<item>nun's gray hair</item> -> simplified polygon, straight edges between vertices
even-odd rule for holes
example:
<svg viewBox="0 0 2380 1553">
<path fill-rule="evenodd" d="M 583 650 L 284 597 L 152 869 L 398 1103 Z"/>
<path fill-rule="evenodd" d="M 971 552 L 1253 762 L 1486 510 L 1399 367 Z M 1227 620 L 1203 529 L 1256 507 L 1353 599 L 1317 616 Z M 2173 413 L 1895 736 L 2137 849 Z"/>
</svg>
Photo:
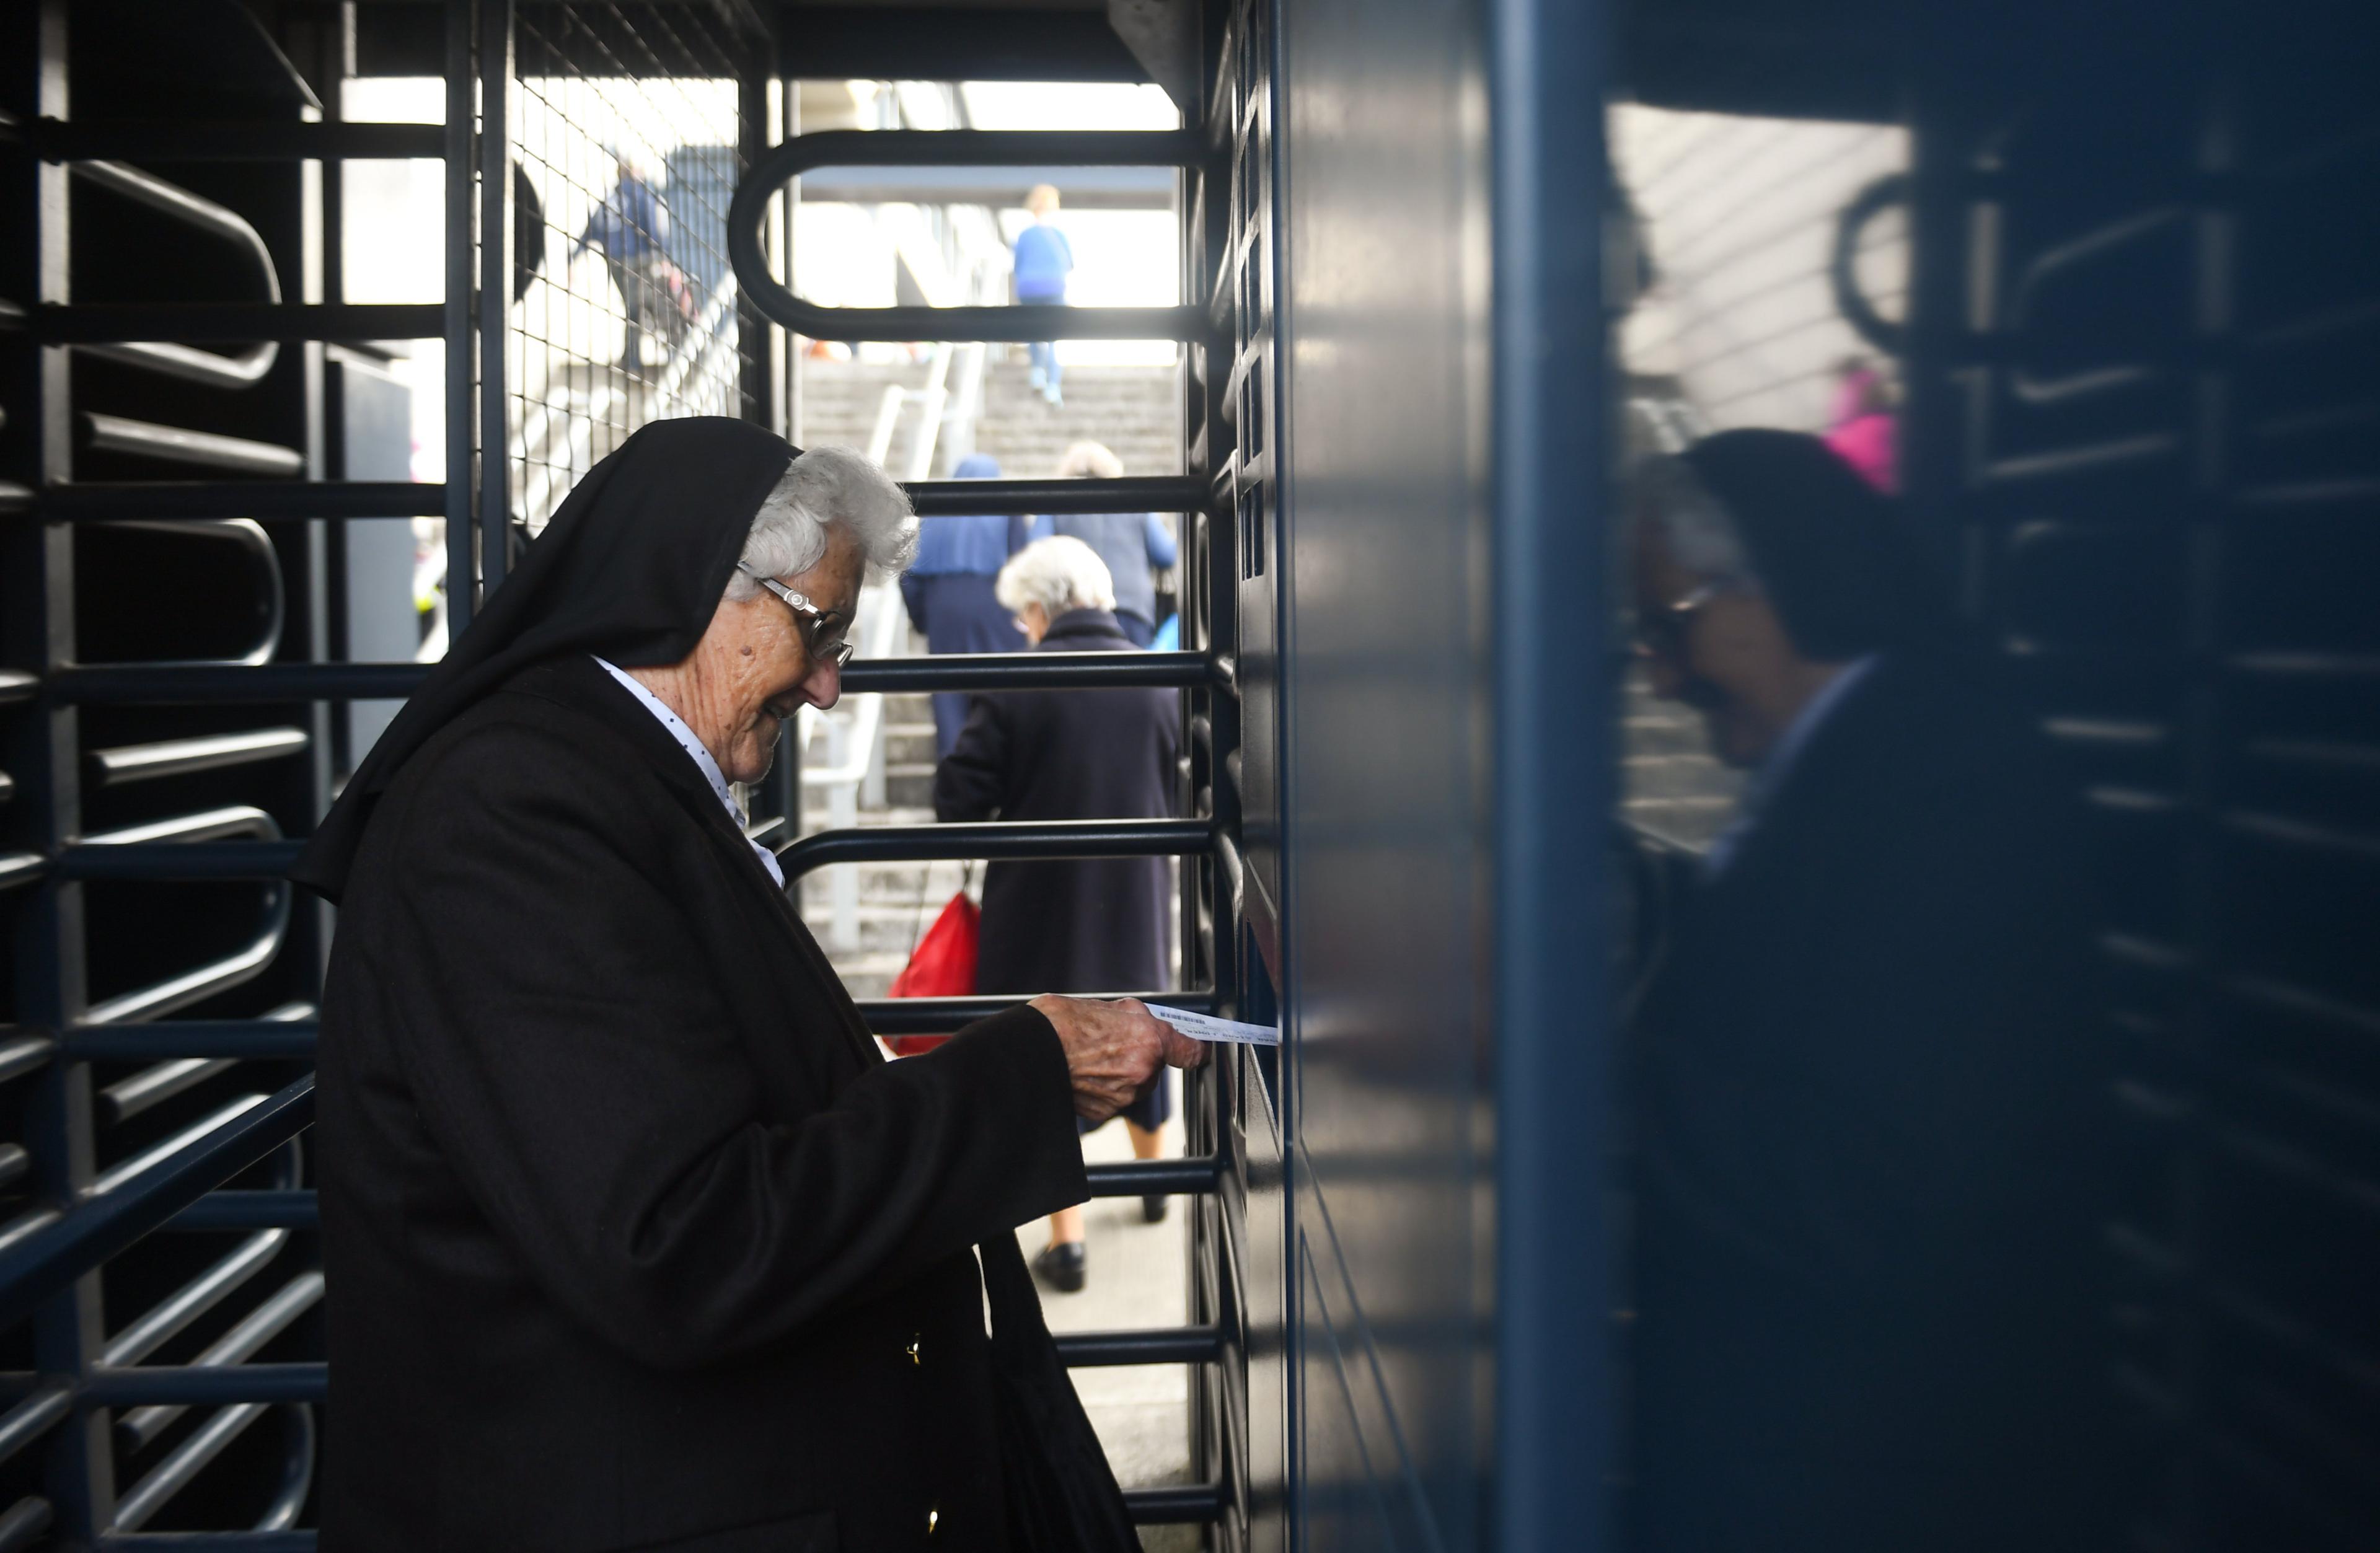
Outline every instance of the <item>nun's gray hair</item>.
<svg viewBox="0 0 2380 1553">
<path fill-rule="evenodd" d="M 915 517 L 907 496 L 882 468 L 856 451 L 820 446 L 796 456 L 756 514 L 739 560 L 762 577 L 783 578 L 808 571 L 826 556 L 829 527 L 839 524 L 852 530 L 868 569 L 895 574 L 907 565 L 916 549 Z M 748 599 L 759 592 L 759 583 L 740 570 L 732 574 L 723 596 L 730 603 Z"/>
<path fill-rule="evenodd" d="M 1020 615 L 1028 604 L 1039 602 L 1049 619 L 1075 610 L 1113 610 L 1114 601 L 1111 570 L 1088 544 L 1072 536 L 1053 536 L 1034 541 L 1008 561 L 995 579 L 995 597 L 1002 608 Z"/>
</svg>

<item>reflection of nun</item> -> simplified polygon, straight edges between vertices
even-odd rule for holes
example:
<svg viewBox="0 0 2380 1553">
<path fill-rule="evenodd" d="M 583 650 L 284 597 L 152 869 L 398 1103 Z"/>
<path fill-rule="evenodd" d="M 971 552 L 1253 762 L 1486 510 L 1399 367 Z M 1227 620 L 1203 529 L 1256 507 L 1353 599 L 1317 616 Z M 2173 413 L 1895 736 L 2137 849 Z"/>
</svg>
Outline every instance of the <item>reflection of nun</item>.
<svg viewBox="0 0 2380 1553">
<path fill-rule="evenodd" d="M 778 599 L 722 601 L 764 500 L 849 504 L 831 487 L 783 484 L 796 450 L 755 425 L 704 417 L 650 424 L 593 468 L 374 747 L 308 846 L 294 877 L 341 905 L 320 1021 L 319 1159 L 334 1397 L 322 1504 L 324 1541 L 362 1553 L 431 1548 L 895 1548 L 1136 1547 L 1123 1502 L 1050 1340 L 1011 1228 L 1086 1195 L 1065 1052 L 1044 1015 L 1025 1007 L 977 1023 L 929 1055 L 886 1063 L 843 986 L 733 816 L 725 783 L 694 753 L 693 730 L 655 711 L 605 667 L 673 665 Z M 828 554 L 783 580 L 839 613 L 857 585 L 832 536 L 856 527 L 846 511 L 829 525 Z M 1034 1533 L 1056 1505 L 1108 1529 L 1097 1540 Z"/>
<path fill-rule="evenodd" d="M 1024 519 L 992 516 L 922 518 L 917 560 L 901 579 L 902 591 L 911 621 L 926 637 L 930 653 L 1015 652 L 1026 648 L 1012 617 L 994 598 L 993 580 L 1008 558 L 1023 542 Z M 971 698 L 962 693 L 937 693 L 933 698 L 938 758 L 948 755 L 965 723 Z M 997 479 L 1002 471 L 996 458 L 978 453 L 962 459 L 953 473 L 955 479 Z"/>
</svg>

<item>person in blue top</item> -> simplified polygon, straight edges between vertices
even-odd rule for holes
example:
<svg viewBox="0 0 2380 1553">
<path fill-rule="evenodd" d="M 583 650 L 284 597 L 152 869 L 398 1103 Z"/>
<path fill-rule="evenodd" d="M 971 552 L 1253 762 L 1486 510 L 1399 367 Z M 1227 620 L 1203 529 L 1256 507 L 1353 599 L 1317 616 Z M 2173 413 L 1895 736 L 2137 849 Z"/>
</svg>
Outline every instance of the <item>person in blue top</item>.
<svg viewBox="0 0 2380 1553">
<path fill-rule="evenodd" d="M 1178 561 L 1178 541 L 1159 516 L 1148 512 L 1046 516 L 1034 517 L 1025 535 L 1028 540 L 1056 535 L 1074 537 L 1089 545 L 1107 565 L 1112 576 L 1115 617 L 1123 634 L 1138 648 L 1150 648 L 1156 633 L 1157 588 L 1153 572 L 1172 568 Z M 1110 449 L 1095 442 L 1080 442 L 1066 449 L 1056 470 L 1060 479 L 1088 478 L 1113 479 L 1123 476 L 1123 464 Z"/>
<path fill-rule="evenodd" d="M 682 331 L 683 314 L 670 283 L 670 264 L 665 253 L 670 240 L 670 213 L 635 155 L 619 154 L 617 180 L 613 193 L 592 211 L 569 256 L 572 260 L 590 246 L 600 251 L 622 300 L 626 335 L 619 364 L 626 370 L 639 370 L 648 320 L 659 322 L 673 344 Z"/>
<path fill-rule="evenodd" d="M 1007 559 L 1026 543 L 1024 518 L 991 516 L 930 517 L 921 520 L 916 563 L 901 576 L 900 587 L 911 622 L 927 638 L 930 654 L 1022 651 L 1023 648 L 1014 618 L 994 596 L 994 580 Z M 946 691 L 932 697 L 938 758 L 948 756 L 965 722 L 973 697 Z M 996 458 L 975 453 L 961 460 L 953 473 L 956 479 L 997 479 L 1002 471 Z"/>
<path fill-rule="evenodd" d="M 1075 263 L 1065 234 L 1054 224 L 1053 218 L 1060 206 L 1060 194 L 1052 185 L 1037 185 L 1026 196 L 1026 205 L 1035 221 L 1019 235 L 1013 249 L 1013 271 L 1018 302 L 1027 304 L 1062 305 L 1065 302 L 1068 277 Z M 1052 406 L 1062 404 L 1061 375 L 1054 342 L 1043 341 L 1030 344 L 1031 382 Z"/>
</svg>

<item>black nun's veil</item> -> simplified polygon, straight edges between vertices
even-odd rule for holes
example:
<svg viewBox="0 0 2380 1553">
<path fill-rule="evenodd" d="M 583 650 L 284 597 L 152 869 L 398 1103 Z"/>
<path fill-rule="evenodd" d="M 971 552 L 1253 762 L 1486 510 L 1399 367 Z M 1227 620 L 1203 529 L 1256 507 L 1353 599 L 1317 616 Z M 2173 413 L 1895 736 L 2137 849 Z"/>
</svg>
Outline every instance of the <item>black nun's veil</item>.
<svg viewBox="0 0 2380 1553">
<path fill-rule="evenodd" d="M 800 450 L 756 425 L 725 418 L 693 418 L 652 422 L 634 433 L 577 485 L 523 560 L 381 736 L 291 870 L 291 879 L 336 902 L 376 803 L 402 768 L 439 730 L 525 668 L 572 653 L 597 653 L 623 666 L 676 663 L 694 649 L 717 608 L 757 511 Z"/>
</svg>

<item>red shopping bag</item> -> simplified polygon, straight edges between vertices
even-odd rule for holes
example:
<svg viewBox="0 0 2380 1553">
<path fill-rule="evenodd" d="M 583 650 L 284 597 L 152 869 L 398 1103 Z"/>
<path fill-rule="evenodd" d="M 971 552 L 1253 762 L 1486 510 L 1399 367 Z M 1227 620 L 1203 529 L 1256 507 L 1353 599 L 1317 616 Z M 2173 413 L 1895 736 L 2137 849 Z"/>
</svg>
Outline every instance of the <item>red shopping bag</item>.
<svg viewBox="0 0 2380 1553">
<path fill-rule="evenodd" d="M 980 913 L 975 903 L 963 889 L 951 899 L 917 944 L 909 960 L 888 991 L 892 998 L 965 996 L 974 992 L 978 956 Z M 896 1036 L 889 1044 L 902 1057 L 931 1049 L 949 1037 L 939 1036 Z"/>
</svg>

